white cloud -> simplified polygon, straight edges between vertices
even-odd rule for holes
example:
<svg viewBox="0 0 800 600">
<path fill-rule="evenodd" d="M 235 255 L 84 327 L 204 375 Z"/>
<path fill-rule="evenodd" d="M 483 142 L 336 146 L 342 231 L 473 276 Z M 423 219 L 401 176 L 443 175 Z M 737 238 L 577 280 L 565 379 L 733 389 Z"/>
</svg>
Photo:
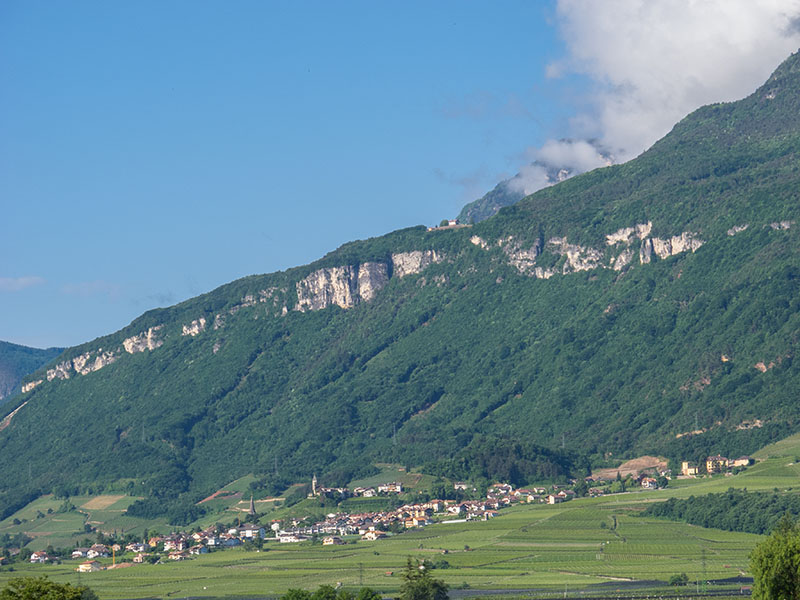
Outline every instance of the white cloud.
<svg viewBox="0 0 800 600">
<path fill-rule="evenodd" d="M 547 73 L 552 76 L 568 72 L 582 73 L 594 81 L 594 114 L 578 115 L 573 122 L 575 136 L 597 137 L 622 161 L 636 156 L 669 131 L 673 125 L 691 111 L 705 104 L 742 98 L 764 82 L 777 65 L 800 45 L 800 0 L 662 0 L 655 2 L 648 0 L 558 0 L 557 23 L 568 48 L 568 56 L 549 67 Z"/>
<path fill-rule="evenodd" d="M 541 148 L 528 148 L 526 154 L 531 163 L 520 168 L 519 173 L 509 181 L 510 188 L 528 194 L 576 174 L 582 173 L 595 168 L 611 164 L 610 157 L 602 152 L 596 143 L 583 140 L 567 140 L 548 140 Z"/>
<path fill-rule="evenodd" d="M 25 276 L 21 277 L 11 278 L 0 277 L 0 292 L 17 292 L 33 286 L 44 284 L 45 282 L 44 278 L 36 276 Z"/>
<path fill-rule="evenodd" d="M 524 166 L 510 184 L 528 194 L 553 183 L 552 167 L 563 168 L 575 175 L 605 164 L 608 155 L 621 163 L 638 155 L 671 130 L 675 123 L 702 105 L 739 99 L 753 92 L 787 56 L 800 46 L 800 0 L 603 0 L 558 0 L 556 22 L 567 48 L 567 55 L 546 66 L 545 76 L 553 78 L 575 73 L 587 76 L 592 85 L 587 112 L 574 115 L 570 122 L 572 138 L 595 139 L 605 150 L 602 155 L 595 144 L 572 140 L 549 140 L 543 146 L 526 150 L 527 158 L 536 162 Z"/>
</svg>

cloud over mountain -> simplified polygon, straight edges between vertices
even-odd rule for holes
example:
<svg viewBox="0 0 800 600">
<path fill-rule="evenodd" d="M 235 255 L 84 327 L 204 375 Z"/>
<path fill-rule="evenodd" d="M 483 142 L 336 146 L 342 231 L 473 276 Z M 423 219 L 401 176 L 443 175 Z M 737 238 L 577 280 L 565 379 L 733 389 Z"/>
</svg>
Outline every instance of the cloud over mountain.
<svg viewBox="0 0 800 600">
<path fill-rule="evenodd" d="M 611 0 L 599 3 L 588 0 L 558 0 L 557 23 L 568 50 L 567 56 L 549 65 L 548 75 L 555 77 L 574 72 L 589 77 L 594 85 L 590 112 L 577 115 L 572 120 L 572 138 L 598 138 L 620 162 L 636 156 L 669 131 L 675 122 L 702 105 L 714 102 L 736 100 L 746 95 L 768 76 L 775 66 L 800 45 L 800 0 L 711 0 L 703 2 L 676 0 L 653 2 L 642 0 Z"/>
</svg>

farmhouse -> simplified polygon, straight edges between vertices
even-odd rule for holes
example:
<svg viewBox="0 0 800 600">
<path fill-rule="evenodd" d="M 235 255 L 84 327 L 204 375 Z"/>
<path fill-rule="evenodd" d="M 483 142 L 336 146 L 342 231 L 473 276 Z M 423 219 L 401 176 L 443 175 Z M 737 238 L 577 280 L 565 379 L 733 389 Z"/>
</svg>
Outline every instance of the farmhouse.
<svg viewBox="0 0 800 600">
<path fill-rule="evenodd" d="M 378 493 L 402 493 L 402 485 L 397 482 L 388 483 L 379 485 L 377 489 Z"/>
<path fill-rule="evenodd" d="M 32 553 L 29 559 L 30 563 L 45 563 L 52 559 L 47 555 L 47 553 L 43 551 L 38 551 Z"/>
<path fill-rule="evenodd" d="M 323 539 L 323 545 L 343 545 L 345 542 L 338 536 L 328 536 Z"/>
<path fill-rule="evenodd" d="M 698 475 L 699 470 L 698 466 L 688 461 L 683 461 L 682 464 L 681 471 L 682 475 L 689 477 L 694 477 Z"/>
<path fill-rule="evenodd" d="M 657 480 L 651 477 L 644 477 L 641 482 L 641 487 L 645 489 L 657 489 L 658 485 Z"/>
<path fill-rule="evenodd" d="M 706 461 L 706 471 L 709 473 L 719 473 L 728 468 L 729 464 L 729 460 L 721 455 L 717 455 L 708 457 Z"/>
<path fill-rule="evenodd" d="M 101 564 L 97 561 L 92 560 L 81 563 L 77 568 L 76 571 L 83 573 L 89 572 L 93 572 L 101 570 Z"/>
</svg>

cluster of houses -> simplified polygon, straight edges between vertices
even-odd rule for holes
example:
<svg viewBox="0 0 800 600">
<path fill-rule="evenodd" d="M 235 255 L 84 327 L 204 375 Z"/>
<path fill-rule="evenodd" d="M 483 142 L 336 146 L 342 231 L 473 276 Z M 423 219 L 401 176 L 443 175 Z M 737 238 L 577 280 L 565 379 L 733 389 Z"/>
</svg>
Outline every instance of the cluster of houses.
<svg viewBox="0 0 800 600">
<path fill-rule="evenodd" d="M 511 484 L 497 483 L 488 488 L 486 498 L 478 500 L 434 500 L 404 505 L 396 509 L 352 514 L 344 513 L 329 513 L 324 520 L 308 525 L 297 519 L 283 525 L 277 520 L 270 525 L 270 532 L 279 543 L 290 543 L 322 538 L 323 545 L 339 545 L 345 543 L 343 537 L 348 536 L 373 541 L 386 537 L 386 532 L 423 527 L 434 522 L 487 520 L 498 515 L 498 510 L 516 503 L 535 503 L 556 504 L 573 499 L 577 494 L 568 486 L 554 485 L 549 488 L 537 487 L 514 489 Z M 267 528 L 258 524 L 246 524 L 222 531 L 214 527 L 192 533 L 175 533 L 164 536 L 154 536 L 143 542 L 130 543 L 125 546 L 96 544 L 88 548 L 76 548 L 72 553 L 72 559 L 88 559 L 75 569 L 80 572 L 92 572 L 103 568 L 97 558 L 114 557 L 125 552 L 134 553 L 132 563 L 143 563 L 161 559 L 182 560 L 217 549 L 224 549 L 267 538 Z M 342 488 L 329 488 L 318 486 L 315 476 L 312 482 L 311 497 L 332 495 L 371 497 L 381 494 L 401 494 L 403 490 L 401 483 L 393 482 L 372 487 Z M 720 456 L 712 456 L 706 462 L 707 473 L 721 472 L 731 467 L 750 465 L 752 461 L 748 456 L 732 461 Z M 635 481 L 646 489 L 657 489 L 658 483 L 654 477 L 642 473 Z M 45 552 L 34 552 L 30 558 L 30 563 L 43 563 L 56 560 Z M 698 474 L 697 467 L 687 462 L 683 462 L 682 473 L 689 476 Z M 454 490 L 475 490 L 472 486 L 464 482 L 454 482 Z M 589 495 L 603 495 L 603 488 L 589 487 Z M 249 516 L 255 516 L 254 502 L 251 497 Z M 590 478 L 586 478 L 588 484 L 596 483 Z"/>
<path fill-rule="evenodd" d="M 403 493 L 403 487 L 401 483 L 396 482 L 386 483 L 373 487 L 356 487 L 351 490 L 346 487 L 329 487 L 319 486 L 315 474 L 312 479 L 311 490 L 309 497 L 316 497 L 323 496 L 335 498 L 360 497 L 375 497 L 379 495 L 398 494 Z"/>
<path fill-rule="evenodd" d="M 709 474 L 728 473 L 730 469 L 740 467 L 747 467 L 753 463 L 753 459 L 747 455 L 736 459 L 729 459 L 720 455 L 706 457 L 705 466 L 705 473 Z M 701 473 L 700 466 L 689 461 L 682 461 L 681 474 L 686 477 L 696 477 Z"/>
<path fill-rule="evenodd" d="M 372 541 L 386 537 L 386 531 L 392 529 L 407 529 L 423 527 L 434 522 L 434 516 L 439 521 L 487 520 L 498 515 L 499 510 L 518 502 L 555 504 L 575 498 L 575 491 L 559 486 L 553 486 L 552 494 L 545 488 L 515 489 L 509 484 L 497 483 L 489 488 L 485 499 L 456 501 L 435 499 L 425 502 L 404 505 L 397 509 L 353 514 L 341 513 L 330 513 L 325 520 L 301 527 L 300 521 L 293 521 L 289 527 L 280 528 L 273 525 L 278 540 L 282 543 L 302 542 L 323 535 L 323 545 L 336 545 L 345 543 L 341 537 L 359 535 L 363 540 Z M 378 493 L 401 493 L 401 484 L 391 483 L 376 487 Z M 467 490 L 470 486 L 463 482 L 456 482 L 453 488 L 457 490 Z M 312 494 L 324 494 L 328 488 L 317 488 L 312 484 Z M 368 497 L 370 488 L 360 495 Z M 353 493 L 361 490 L 356 488 Z"/>
</svg>

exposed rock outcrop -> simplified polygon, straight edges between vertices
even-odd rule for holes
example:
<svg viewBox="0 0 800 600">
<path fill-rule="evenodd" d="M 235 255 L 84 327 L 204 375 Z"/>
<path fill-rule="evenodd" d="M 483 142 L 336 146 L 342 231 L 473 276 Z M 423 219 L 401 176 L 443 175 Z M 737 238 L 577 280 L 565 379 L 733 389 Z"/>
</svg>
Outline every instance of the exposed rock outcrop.
<svg viewBox="0 0 800 600">
<path fill-rule="evenodd" d="M 521 273 L 533 273 L 536 277 L 547 278 L 535 273 L 536 269 L 536 260 L 541 252 L 541 246 L 538 240 L 533 246 L 527 247 L 520 244 L 512 235 L 497 241 L 508 258 L 508 262 L 513 266 Z M 539 271 L 544 272 L 540 267 Z"/>
<path fill-rule="evenodd" d="M 738 225 L 733 227 L 726 231 L 728 236 L 732 236 L 736 235 L 736 234 L 744 231 L 748 228 L 749 224 L 746 224 L 742 225 Z"/>
<path fill-rule="evenodd" d="M 370 301 L 376 294 L 381 289 L 387 284 L 389 279 L 388 267 L 385 263 L 371 262 L 359 264 L 358 277 L 358 285 L 357 289 L 359 298 L 364 301 Z"/>
<path fill-rule="evenodd" d="M 643 241 L 640 253 L 640 261 L 643 265 L 649 263 L 653 254 L 662 259 L 688 251 L 694 252 L 704 244 L 704 241 L 696 237 L 696 235 L 690 232 L 684 232 L 681 234 L 667 239 L 653 238 L 648 238 Z"/>
<path fill-rule="evenodd" d="M 344 308 L 350 308 L 362 301 L 370 301 L 379 290 L 385 286 L 389 279 L 388 266 L 384 263 L 370 262 L 359 265 L 357 269 L 351 265 L 320 269 L 311 273 L 305 278 L 296 284 L 298 301 L 295 310 L 320 310 L 334 305 Z"/>
<path fill-rule="evenodd" d="M 473 235 L 470 239 L 471 243 L 480 247 L 483 249 L 488 249 L 489 245 L 485 240 L 480 237 L 476 235 Z"/>
<path fill-rule="evenodd" d="M 622 243 L 629 245 L 637 238 L 642 240 L 649 236 L 652 229 L 652 222 L 648 222 L 644 224 L 636 224 L 635 226 L 623 228 L 614 233 L 610 234 L 606 236 L 606 243 L 610 246 Z"/>
<path fill-rule="evenodd" d="M 569 243 L 566 237 L 554 237 L 548 240 L 543 250 L 539 242 L 529 247 L 510 236 L 497 240 L 497 244 L 507 256 L 508 263 L 521 273 L 539 278 L 548 279 L 558 272 L 565 274 L 602 268 L 610 268 L 616 271 L 620 271 L 633 264 L 636 254 L 634 243 L 639 243 L 639 263 L 648 264 L 654 254 L 662 259 L 687 251 L 695 251 L 705 243 L 690 231 L 667 239 L 651 238 L 652 223 L 648 222 L 620 229 L 613 233 L 606 235 L 607 250 Z M 558 269 L 551 267 L 542 267 L 536 263 L 543 251 L 566 258 Z M 481 245 L 482 239 L 475 236 L 470 240 L 473 244 Z M 620 252 L 619 245 L 624 246 Z"/>
<path fill-rule="evenodd" d="M 194 320 L 188 325 L 182 325 L 182 336 L 186 336 L 188 335 L 193 337 L 199 334 L 205 330 L 206 324 L 206 320 L 203 316 L 198 319 Z"/>
<path fill-rule="evenodd" d="M 163 340 L 159 339 L 159 332 L 163 326 L 159 325 L 149 328 L 147 331 L 135 336 L 128 338 L 123 341 L 123 346 L 126 352 L 131 354 L 147 350 L 151 351 L 163 345 Z"/>
<path fill-rule="evenodd" d="M 65 380 L 70 378 L 72 367 L 72 361 L 63 361 L 51 369 L 47 369 L 46 375 L 47 381 L 51 381 L 56 378 Z"/>
<path fill-rule="evenodd" d="M 770 227 L 774 230 L 788 230 L 794 223 L 794 221 L 782 221 L 770 223 Z"/>
<path fill-rule="evenodd" d="M 549 239 L 547 245 L 548 249 L 555 253 L 566 257 L 566 261 L 562 268 L 562 273 L 566 274 L 572 272 L 576 272 L 590 270 L 598 268 L 603 257 L 602 253 L 596 249 L 568 243 L 566 237 Z"/>
<path fill-rule="evenodd" d="M 96 371 L 101 369 L 111 364 L 116 361 L 118 357 L 118 353 L 111 351 L 104 351 L 101 347 L 97 352 L 94 363 L 91 368 L 91 371 Z"/>
<path fill-rule="evenodd" d="M 440 262 L 445 258 L 441 254 L 434 250 L 415 250 L 415 251 L 392 254 L 393 275 L 399 277 L 418 273 L 431 264 Z"/>
<path fill-rule="evenodd" d="M 21 389 L 22 393 L 26 393 L 32 390 L 39 385 L 45 380 L 39 379 L 37 380 L 31 381 L 27 383 L 22 385 Z"/>
</svg>

